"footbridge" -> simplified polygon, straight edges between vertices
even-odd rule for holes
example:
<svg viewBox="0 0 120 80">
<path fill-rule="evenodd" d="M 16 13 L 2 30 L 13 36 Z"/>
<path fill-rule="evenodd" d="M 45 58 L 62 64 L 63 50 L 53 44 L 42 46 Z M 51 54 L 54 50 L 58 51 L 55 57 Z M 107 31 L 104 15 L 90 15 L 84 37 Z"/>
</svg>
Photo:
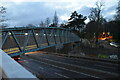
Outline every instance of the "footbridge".
<svg viewBox="0 0 120 80">
<path fill-rule="evenodd" d="M 49 28 L 41 27 L 33 27 L 29 28 L 31 27 L 25 28 L 26 27 L 22 27 L 18 28 L 9 28 L 1 29 L 2 33 L 2 35 L 0 35 L 0 36 L 2 39 L 2 50 L 10 56 L 12 57 L 23 54 L 23 53 L 30 52 L 38 50 L 40 50 L 50 47 L 55 46 L 59 46 L 61 44 L 65 44 L 73 42 L 79 41 L 79 37 L 73 33 L 69 30 L 63 28 L 59 28 L 47 27 Z"/>
<path fill-rule="evenodd" d="M 61 28 L 51 28 L 33 27 L 29 28 L 21 27 L 19 28 L 10 28 L 0 29 L 0 48 L 1 46 L 0 53 L 0 79 L 3 78 L 3 80 L 12 79 L 16 79 L 18 78 L 23 79 L 30 78 L 36 80 L 38 80 L 36 76 L 35 76 L 30 72 L 23 67 L 10 57 L 12 57 L 17 56 L 23 54 L 27 52 L 33 52 L 31 51 L 41 50 L 50 47 L 54 46 L 58 46 L 62 44 L 65 44 L 73 42 L 79 41 L 79 37 L 73 33 L 69 30 L 68 30 Z"/>
</svg>

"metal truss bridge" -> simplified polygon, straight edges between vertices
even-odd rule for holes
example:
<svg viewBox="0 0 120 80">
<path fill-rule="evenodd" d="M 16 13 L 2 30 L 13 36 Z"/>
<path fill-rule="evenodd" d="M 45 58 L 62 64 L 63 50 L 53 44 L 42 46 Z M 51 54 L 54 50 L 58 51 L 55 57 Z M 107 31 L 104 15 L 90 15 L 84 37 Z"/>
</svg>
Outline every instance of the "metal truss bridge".
<svg viewBox="0 0 120 80">
<path fill-rule="evenodd" d="M 43 49 L 46 48 L 54 46 L 59 46 L 61 44 L 65 44 L 73 42 L 79 41 L 80 38 L 69 30 L 68 30 L 61 28 L 51 28 L 53 27 L 49 28 L 35 27 L 31 28 L 33 27 L 29 28 L 21 27 L 19 28 L 9 28 L 1 29 L 2 33 L 2 35 L 0 35 L 0 36 L 2 39 L 2 50 L 12 57 L 15 56 L 20 55 L 27 52 L 30 52 Z"/>
</svg>

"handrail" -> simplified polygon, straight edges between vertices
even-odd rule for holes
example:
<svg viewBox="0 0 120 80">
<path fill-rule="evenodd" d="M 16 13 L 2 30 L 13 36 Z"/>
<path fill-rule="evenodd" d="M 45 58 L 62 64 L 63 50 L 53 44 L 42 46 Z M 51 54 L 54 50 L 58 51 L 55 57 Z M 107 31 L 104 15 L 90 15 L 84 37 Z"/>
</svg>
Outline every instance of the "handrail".
<svg viewBox="0 0 120 80">
<path fill-rule="evenodd" d="M 16 30 L 20 30 L 33 29 L 57 29 L 71 31 L 69 30 L 64 28 L 56 27 L 17 27 L 15 28 L 4 28 L 0 29 L 0 31 L 5 31 Z"/>
<path fill-rule="evenodd" d="M 0 72 L 2 72 L 2 77 L 4 78 L 11 79 L 15 78 L 24 79 L 22 78 L 26 79 L 24 78 L 30 78 L 31 80 L 31 78 L 35 80 L 38 80 L 38 78 L 36 77 L 31 73 L 23 67 L 9 56 L 3 51 L 0 49 Z"/>
</svg>

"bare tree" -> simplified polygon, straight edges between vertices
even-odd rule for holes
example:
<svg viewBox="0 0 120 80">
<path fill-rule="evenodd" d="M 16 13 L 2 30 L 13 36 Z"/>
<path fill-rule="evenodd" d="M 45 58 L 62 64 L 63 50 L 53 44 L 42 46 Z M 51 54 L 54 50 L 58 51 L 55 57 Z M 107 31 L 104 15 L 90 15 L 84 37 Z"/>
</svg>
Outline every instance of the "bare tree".
<svg viewBox="0 0 120 80">
<path fill-rule="evenodd" d="M 58 17 L 56 11 L 55 12 L 53 20 L 53 24 L 54 26 L 52 27 L 57 27 L 58 25 Z"/>
<path fill-rule="evenodd" d="M 91 12 L 89 16 L 88 16 L 90 20 L 90 21 L 94 21 L 100 23 L 103 18 L 103 16 L 101 14 L 102 9 L 104 5 L 105 4 L 101 1 L 102 2 L 96 2 L 96 7 L 94 8 L 89 9 L 91 10 Z"/>
<path fill-rule="evenodd" d="M 43 21 L 40 22 L 40 27 L 45 27 L 45 25 Z"/>
<path fill-rule="evenodd" d="M 95 36 L 95 42 L 97 45 L 98 39 L 98 35 L 100 27 L 102 24 L 104 20 L 103 16 L 101 14 L 102 9 L 104 5 L 105 4 L 101 1 L 102 2 L 96 2 L 96 7 L 94 8 L 89 9 L 91 10 L 91 12 L 89 16 L 88 16 L 91 22 L 92 21 L 93 21 L 97 23 L 96 27 Z"/>
<path fill-rule="evenodd" d="M 0 8 L 0 28 L 4 28 L 8 26 L 7 25 L 5 22 L 8 20 L 6 18 L 5 20 L 5 15 L 4 14 L 6 13 L 6 9 L 8 9 L 2 6 Z"/>
<path fill-rule="evenodd" d="M 45 23 L 47 28 L 48 26 L 49 28 L 50 21 L 49 17 L 47 18 L 46 19 Z"/>
<path fill-rule="evenodd" d="M 119 0 L 118 5 L 119 6 L 115 9 L 117 9 L 115 17 L 116 20 L 120 20 L 120 0 Z"/>
</svg>

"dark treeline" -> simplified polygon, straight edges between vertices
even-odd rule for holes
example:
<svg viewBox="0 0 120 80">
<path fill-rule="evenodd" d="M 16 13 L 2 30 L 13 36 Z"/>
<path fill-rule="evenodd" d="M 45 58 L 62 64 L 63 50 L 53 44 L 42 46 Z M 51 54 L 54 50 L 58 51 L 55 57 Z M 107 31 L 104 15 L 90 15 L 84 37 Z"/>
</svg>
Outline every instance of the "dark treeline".
<svg viewBox="0 0 120 80">
<path fill-rule="evenodd" d="M 82 38 L 85 38 L 93 40 L 94 37 L 95 39 L 95 43 L 99 42 L 98 41 L 98 38 L 102 32 L 107 32 L 105 33 L 109 32 L 112 37 L 113 35 L 113 39 L 114 39 L 119 42 L 120 40 L 120 0 L 118 3 L 118 7 L 116 9 L 116 14 L 113 20 L 109 21 L 108 21 L 104 18 L 103 17 L 101 13 L 103 6 L 104 8 L 104 3 L 102 2 L 96 2 L 96 7 L 94 8 L 89 9 L 91 10 L 91 12 L 89 16 L 88 15 L 89 21 L 86 25 L 85 23 L 85 19 L 86 21 L 87 17 L 77 13 L 77 11 L 75 11 L 71 14 L 70 19 L 69 19 L 67 24 L 62 24 L 62 28 L 63 27 L 72 31 Z"/>
</svg>

